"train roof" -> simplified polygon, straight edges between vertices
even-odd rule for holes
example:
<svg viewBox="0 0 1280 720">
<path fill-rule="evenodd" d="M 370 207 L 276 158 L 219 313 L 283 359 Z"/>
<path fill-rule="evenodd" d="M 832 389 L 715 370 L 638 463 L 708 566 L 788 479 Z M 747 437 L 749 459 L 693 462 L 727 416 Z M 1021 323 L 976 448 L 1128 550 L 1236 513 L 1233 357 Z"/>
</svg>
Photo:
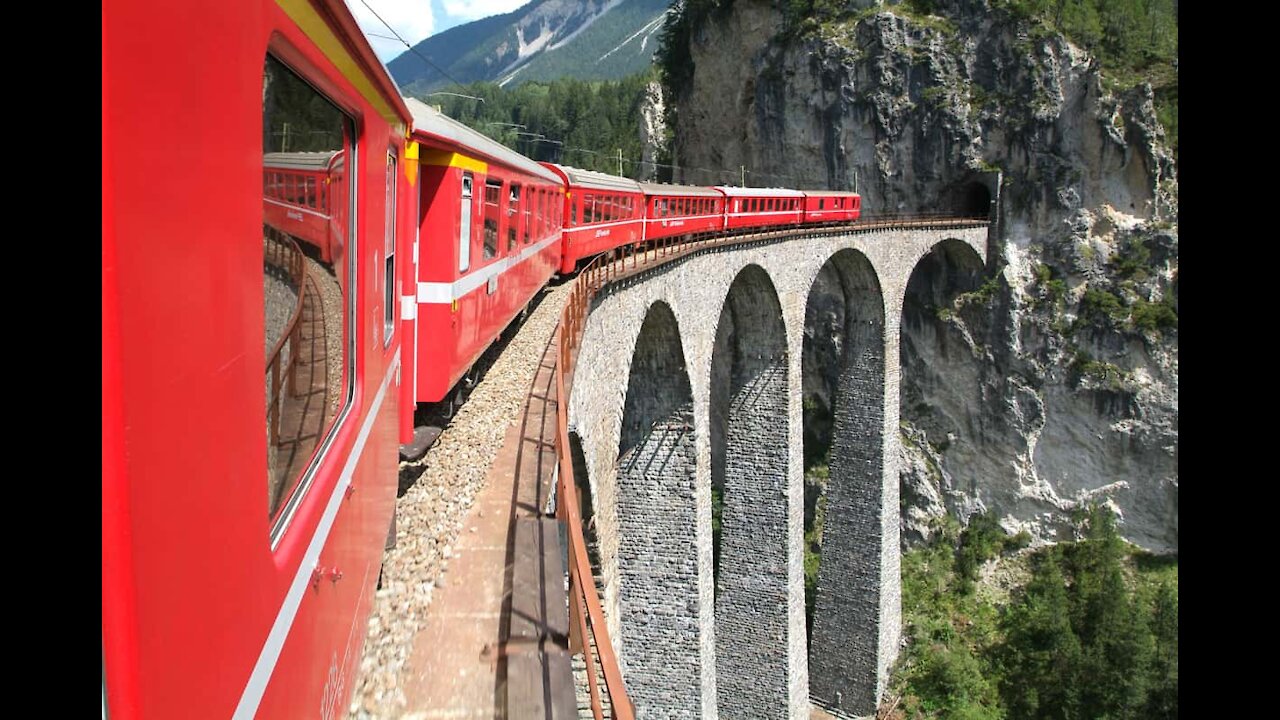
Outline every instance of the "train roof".
<svg viewBox="0 0 1280 720">
<path fill-rule="evenodd" d="M 726 196 L 732 197 L 804 197 L 804 193 L 800 191 L 780 188 L 754 188 L 723 186 L 715 186 L 717 190 L 722 191 Z"/>
<path fill-rule="evenodd" d="M 724 197 L 722 193 L 713 188 L 702 186 L 692 186 L 661 183 L 639 182 L 639 186 L 646 195 L 661 196 L 706 196 L 719 198 Z"/>
<path fill-rule="evenodd" d="M 841 190 L 806 190 L 802 191 L 805 196 L 820 197 L 832 197 L 830 196 L 843 197 L 858 196 L 859 193 L 849 190 L 839 191 Z"/>
<path fill-rule="evenodd" d="M 510 166 L 561 185 L 562 180 L 543 166 L 473 129 L 445 115 L 415 98 L 404 98 L 413 118 L 413 132 L 436 137 L 467 149 L 492 161 Z"/>
<path fill-rule="evenodd" d="M 268 167 L 304 170 L 322 170 L 328 167 L 330 160 L 341 151 L 334 150 L 314 152 L 280 152 L 264 153 L 263 158 L 263 166 Z"/>
<path fill-rule="evenodd" d="M 545 164 L 556 168 L 565 175 L 571 186 L 590 189 L 637 193 L 641 192 L 640 184 L 631 179 L 599 172 L 551 163 Z"/>
</svg>

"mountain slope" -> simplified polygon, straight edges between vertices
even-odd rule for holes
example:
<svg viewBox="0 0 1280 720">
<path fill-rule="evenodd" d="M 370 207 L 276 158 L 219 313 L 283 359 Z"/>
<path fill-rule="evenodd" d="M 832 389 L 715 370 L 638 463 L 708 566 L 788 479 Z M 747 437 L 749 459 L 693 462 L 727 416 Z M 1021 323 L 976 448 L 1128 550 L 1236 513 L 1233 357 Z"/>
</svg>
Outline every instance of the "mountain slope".
<svg viewBox="0 0 1280 720">
<path fill-rule="evenodd" d="M 570 77 L 582 79 L 616 79 L 642 70 L 650 65 L 669 0 L 536 0 L 515 11 L 458 26 L 420 42 L 415 49 L 460 82 L 491 81 L 502 83 Z M 387 65 L 398 84 L 408 93 L 418 93 L 449 85 L 450 81 L 414 53 L 406 52 Z"/>
</svg>

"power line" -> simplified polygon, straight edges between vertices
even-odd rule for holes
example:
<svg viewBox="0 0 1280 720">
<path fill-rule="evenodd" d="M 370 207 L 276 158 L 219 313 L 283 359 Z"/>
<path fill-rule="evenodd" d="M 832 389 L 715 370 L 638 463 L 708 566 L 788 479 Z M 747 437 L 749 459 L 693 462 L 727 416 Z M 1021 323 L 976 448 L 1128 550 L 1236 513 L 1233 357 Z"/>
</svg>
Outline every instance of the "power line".
<svg viewBox="0 0 1280 720">
<path fill-rule="evenodd" d="M 394 36 L 412 52 L 423 60 L 429 65 L 446 78 L 458 86 L 463 84 L 455 79 L 425 56 L 420 53 L 394 30 L 389 23 L 382 19 L 372 7 L 364 0 L 360 1 Z"/>
</svg>

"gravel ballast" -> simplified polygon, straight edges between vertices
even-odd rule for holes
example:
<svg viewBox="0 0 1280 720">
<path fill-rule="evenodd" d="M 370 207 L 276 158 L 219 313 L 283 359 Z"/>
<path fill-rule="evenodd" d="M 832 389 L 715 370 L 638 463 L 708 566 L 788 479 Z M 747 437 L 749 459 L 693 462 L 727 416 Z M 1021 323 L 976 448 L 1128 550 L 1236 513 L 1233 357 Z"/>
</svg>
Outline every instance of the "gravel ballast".
<svg viewBox="0 0 1280 720">
<path fill-rule="evenodd" d="M 455 544 L 464 518 L 486 480 L 487 472 L 526 398 L 545 347 L 553 333 L 571 284 L 551 288 L 479 383 L 439 439 L 420 461 L 400 463 L 401 477 L 418 476 L 414 483 L 397 502 L 397 546 L 384 555 L 383 586 L 377 591 L 349 711 L 351 719 L 399 717 L 406 705 L 401 674 L 418 631 L 425 626 L 435 587 L 443 585 L 451 547 Z"/>
</svg>

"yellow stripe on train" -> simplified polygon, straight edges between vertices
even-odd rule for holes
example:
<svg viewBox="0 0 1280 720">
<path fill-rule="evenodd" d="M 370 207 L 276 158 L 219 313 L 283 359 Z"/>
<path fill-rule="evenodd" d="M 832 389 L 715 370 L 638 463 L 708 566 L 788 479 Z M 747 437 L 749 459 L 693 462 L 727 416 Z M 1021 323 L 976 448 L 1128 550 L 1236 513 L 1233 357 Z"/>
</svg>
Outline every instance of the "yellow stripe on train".
<svg viewBox="0 0 1280 720">
<path fill-rule="evenodd" d="M 428 165 L 451 167 L 456 167 L 474 172 L 487 174 L 487 163 L 458 153 L 439 150 L 426 150 L 421 153 L 421 164 Z"/>
</svg>

